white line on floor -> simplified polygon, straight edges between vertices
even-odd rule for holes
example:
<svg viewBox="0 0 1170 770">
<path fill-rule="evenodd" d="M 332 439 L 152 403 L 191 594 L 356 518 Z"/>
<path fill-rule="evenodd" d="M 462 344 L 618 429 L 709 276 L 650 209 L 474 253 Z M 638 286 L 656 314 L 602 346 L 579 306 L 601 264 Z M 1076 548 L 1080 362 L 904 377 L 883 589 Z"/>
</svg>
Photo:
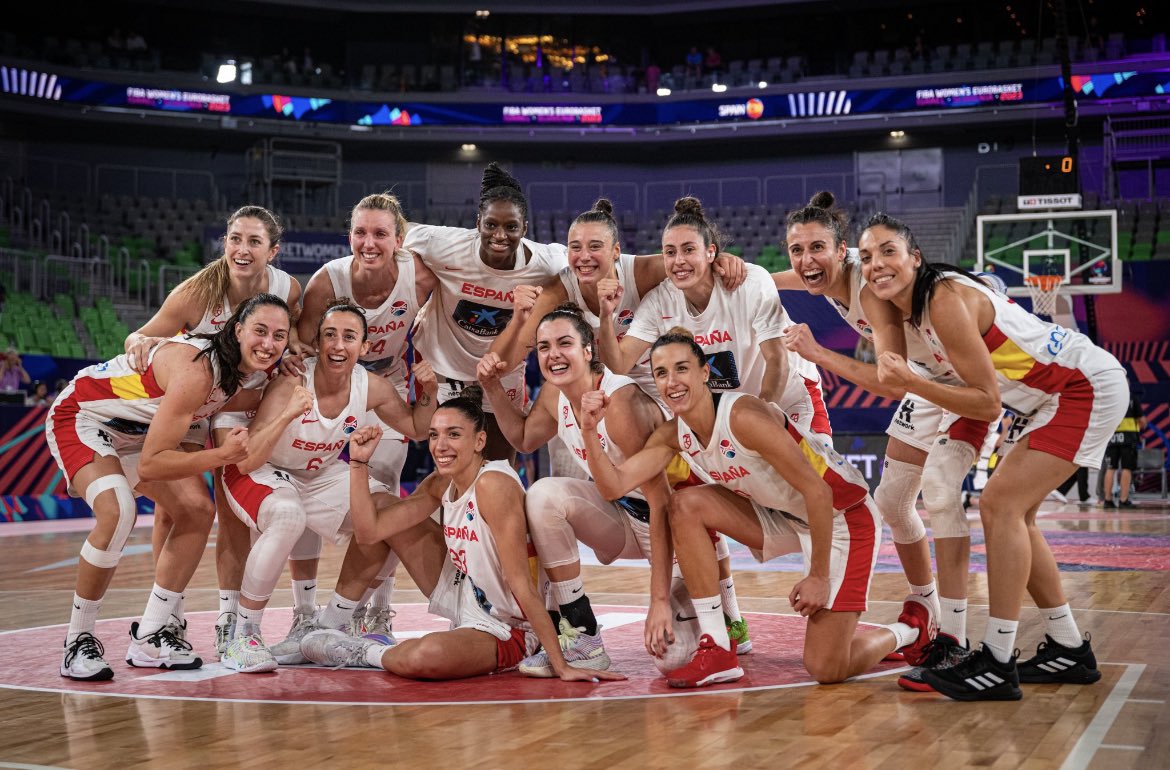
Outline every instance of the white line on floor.
<svg viewBox="0 0 1170 770">
<path fill-rule="evenodd" d="M 1063 764 L 1061 770 L 1083 770 L 1088 767 L 1098 749 L 1105 746 L 1104 739 L 1145 669 L 1146 664 L 1125 664 L 1126 669 L 1098 710 L 1096 715 L 1082 734 Z"/>
</svg>

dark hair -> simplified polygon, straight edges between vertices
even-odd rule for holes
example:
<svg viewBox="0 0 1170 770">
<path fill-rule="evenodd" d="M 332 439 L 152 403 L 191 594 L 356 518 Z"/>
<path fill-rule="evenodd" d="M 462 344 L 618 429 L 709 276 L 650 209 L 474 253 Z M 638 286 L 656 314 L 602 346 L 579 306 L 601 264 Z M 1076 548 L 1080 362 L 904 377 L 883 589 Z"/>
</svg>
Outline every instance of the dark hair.
<svg viewBox="0 0 1170 770">
<path fill-rule="evenodd" d="M 520 209 L 523 221 L 527 222 L 529 214 L 528 202 L 521 189 L 520 183 L 493 161 L 486 166 L 483 172 L 481 184 L 481 194 L 478 207 L 478 211 L 482 214 L 490 203 L 497 201 L 505 201 L 513 203 Z"/>
<path fill-rule="evenodd" d="M 476 384 L 472 384 L 461 389 L 456 397 L 446 400 L 439 405 L 438 409 L 455 409 L 472 422 L 474 428 L 477 432 L 486 430 L 486 415 L 482 407 L 484 395 L 482 387 Z"/>
<path fill-rule="evenodd" d="M 892 231 L 906 243 L 910 254 L 918 253 L 920 260 L 916 273 L 912 292 L 911 321 L 916 327 L 921 324 L 923 315 L 932 297 L 937 284 L 944 279 L 946 273 L 957 273 L 989 287 L 990 283 L 960 267 L 940 262 L 927 262 L 911 229 L 906 223 L 882 211 L 871 216 L 862 228 L 863 233 L 875 227 L 884 227 Z"/>
<path fill-rule="evenodd" d="M 693 333 L 684 327 L 677 326 L 671 328 L 664 334 L 657 338 L 650 348 L 651 356 L 657 349 L 673 344 L 682 344 L 689 347 L 697 362 L 701 365 L 706 364 L 706 355 L 695 339 Z"/>
<path fill-rule="evenodd" d="M 208 360 L 219 364 L 219 380 L 217 384 L 226 395 L 231 396 L 238 389 L 243 378 L 238 368 L 242 359 L 240 345 L 235 335 L 236 326 L 243 323 L 258 309 L 263 306 L 275 306 L 289 314 L 291 327 L 291 314 L 285 301 L 273 294 L 261 293 L 251 298 L 240 305 L 219 331 L 213 334 L 195 334 L 188 337 L 210 340 L 211 344 L 197 354 L 194 360 L 206 355 Z"/>
<path fill-rule="evenodd" d="M 538 328 L 546 323 L 561 319 L 570 321 L 574 326 L 581 340 L 583 346 L 589 346 L 591 353 L 589 364 L 590 371 L 597 375 L 604 370 L 604 365 L 600 360 L 593 330 L 584 318 L 584 312 L 576 303 L 566 301 L 541 318 Z"/>
<path fill-rule="evenodd" d="M 714 245 L 719 252 L 722 235 L 716 227 L 705 218 L 700 200 L 694 197 L 688 196 L 677 200 L 674 207 L 674 213 L 669 219 L 663 230 L 664 233 L 669 230 L 679 226 L 690 226 L 697 230 L 703 238 L 705 248 Z"/>
<path fill-rule="evenodd" d="M 588 223 L 600 223 L 606 226 L 610 232 L 614 244 L 620 244 L 620 232 L 617 224 L 613 216 L 613 203 L 605 198 L 599 198 L 590 210 L 579 214 L 573 221 L 572 226 Z"/>
<path fill-rule="evenodd" d="M 262 222 L 270 241 L 269 248 L 275 247 L 279 244 L 283 231 L 275 215 L 264 207 L 253 205 L 245 205 L 234 212 L 226 221 L 224 237 L 224 254 L 218 259 L 201 268 L 198 272 L 183 281 L 174 291 L 179 292 L 190 292 L 195 304 L 206 311 L 220 307 L 226 299 L 230 286 L 230 273 L 226 257 L 226 236 L 232 225 L 240 218 L 255 218 Z"/>
<path fill-rule="evenodd" d="M 820 224 L 830 231 L 834 237 L 834 248 L 839 247 L 846 239 L 849 221 L 846 212 L 837 207 L 834 195 L 828 191 L 819 191 L 811 198 L 806 206 L 789 213 L 786 219 L 786 230 L 794 225 L 814 223 Z"/>
<path fill-rule="evenodd" d="M 362 341 L 365 342 L 368 338 L 368 328 L 364 310 L 348 297 L 337 297 L 329 300 L 326 307 L 319 320 L 315 338 L 319 340 L 321 331 L 325 317 L 332 312 L 347 312 L 352 313 L 358 317 L 361 323 L 362 335 Z"/>
</svg>

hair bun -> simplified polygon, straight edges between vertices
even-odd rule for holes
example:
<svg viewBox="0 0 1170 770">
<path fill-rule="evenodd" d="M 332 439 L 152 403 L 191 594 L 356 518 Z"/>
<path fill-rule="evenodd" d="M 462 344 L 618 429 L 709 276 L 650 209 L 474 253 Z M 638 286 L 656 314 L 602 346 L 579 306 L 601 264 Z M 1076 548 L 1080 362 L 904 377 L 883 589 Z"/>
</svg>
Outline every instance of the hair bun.
<svg viewBox="0 0 1170 770">
<path fill-rule="evenodd" d="M 686 328 L 681 326 L 673 326 L 663 336 L 672 335 L 685 337 L 693 341 L 695 337 L 693 332 Z"/>
<path fill-rule="evenodd" d="M 610 217 L 613 217 L 614 208 L 613 203 L 608 199 L 603 197 L 598 199 L 593 206 L 593 210 L 600 212 Z"/>
<path fill-rule="evenodd" d="M 464 387 L 458 392 L 458 398 L 464 399 L 470 402 L 479 408 L 482 408 L 484 397 L 484 390 L 479 384 L 472 384 Z"/>
<path fill-rule="evenodd" d="M 829 191 L 819 191 L 813 195 L 808 204 L 809 206 L 828 210 L 834 207 L 836 202 L 833 193 Z"/>
<path fill-rule="evenodd" d="M 521 191 L 520 183 L 506 171 L 501 168 L 497 163 L 493 161 L 486 166 L 483 172 L 481 184 L 481 190 L 485 193 L 488 191 L 501 187 L 510 188 L 517 191 Z"/>
<path fill-rule="evenodd" d="M 677 200 L 675 204 L 674 209 L 677 214 L 692 214 L 698 217 L 703 217 L 703 211 L 701 202 L 698 198 L 691 196 L 686 196 Z"/>
</svg>

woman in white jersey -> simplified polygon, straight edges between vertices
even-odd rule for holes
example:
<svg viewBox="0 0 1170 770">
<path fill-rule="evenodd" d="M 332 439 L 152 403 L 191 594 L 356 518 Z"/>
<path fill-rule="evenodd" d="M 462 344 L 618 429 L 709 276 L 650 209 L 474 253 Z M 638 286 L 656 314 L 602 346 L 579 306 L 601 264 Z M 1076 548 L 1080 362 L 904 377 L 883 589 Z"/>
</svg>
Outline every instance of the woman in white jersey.
<svg viewBox="0 0 1170 770">
<path fill-rule="evenodd" d="M 408 232 L 403 248 L 420 257 L 439 282 L 437 288 L 421 313 L 413 342 L 423 358 L 431 362 L 440 380 L 440 396 L 445 399 L 456 394 L 464 385 L 475 382 L 477 363 L 508 324 L 512 311 L 515 289 L 519 284 L 538 284 L 557 275 L 566 265 L 565 246 L 557 244 L 540 244 L 524 238 L 528 225 L 528 203 L 517 181 L 492 162 L 484 169 L 476 228 L 470 229 L 414 224 Z M 484 455 L 490 459 L 506 459 L 514 455 L 489 412 L 487 426 L 488 444 Z M 527 397 L 522 362 L 502 379 L 505 391 L 516 404 L 525 405 Z"/>
<path fill-rule="evenodd" d="M 777 404 L 795 422 L 828 439 L 832 432 L 820 392 L 817 368 L 785 350 L 780 339 L 784 328 L 791 324 L 768 273 L 760 267 L 746 263 L 747 279 L 733 294 L 715 280 L 712 264 L 718 251 L 717 232 L 704 216 L 699 200 L 686 196 L 675 203 L 675 211 L 663 231 L 663 256 L 669 279 L 643 297 L 624 336 L 618 340 L 613 312 L 625 293 L 620 288 L 603 299 L 598 338 L 602 359 L 613 372 L 625 374 L 644 358 L 652 343 L 669 329 L 679 325 L 691 331 L 708 357 L 712 375 L 709 385 L 713 390 L 750 393 Z"/>
<path fill-rule="evenodd" d="M 307 528 L 340 545 L 349 540 L 346 464 L 338 458 L 350 435 L 369 420 L 368 412 L 398 431 L 421 439 L 434 411 L 435 379 L 425 361 L 414 367 L 422 393 L 414 410 L 407 406 L 392 384 L 360 367 L 357 359 L 368 347 L 366 318 L 361 308 L 341 297 L 326 307 L 314 338 L 320 354 L 304 361 L 303 377 L 281 376 L 268 387 L 252 422 L 248 458 L 224 468 L 224 484 L 231 509 L 248 525 L 260 533 L 249 554 L 242 587 L 236 635 L 221 658 L 227 668 L 245 672 L 272 671 L 279 661 L 264 643 L 260 631 L 262 614 L 291 550 Z M 364 549 L 351 543 L 334 598 L 319 619 L 317 627 L 338 627 L 351 622 L 354 607 L 387 555 L 384 544 Z"/>
<path fill-rule="evenodd" d="M 663 655 L 671 630 L 671 548 L 664 510 L 670 492 L 663 475 L 612 501 L 602 496 L 591 479 L 549 477 L 538 480 L 530 488 L 526 499 L 527 522 L 540 563 L 549 577 L 551 593 L 559 608 L 563 655 L 571 666 L 608 669 L 609 662 L 595 615 L 583 587 L 578 540 L 588 545 L 604 565 L 622 557 L 651 560 L 651 605 L 645 628 L 645 645 L 650 654 Z M 566 444 L 575 462 L 588 474 L 579 416 L 580 397 L 583 393 L 599 389 L 611 398 L 609 420 L 598 425 L 602 445 L 616 463 L 640 450 L 663 418 L 662 410 L 631 378 L 612 374 L 597 359 L 592 329 L 579 306 L 568 302 L 542 317 L 536 329 L 536 354 L 545 383 L 527 416 L 509 402 L 498 378 L 508 367 L 492 352 L 480 362 L 479 377 L 505 437 L 521 452 L 533 452 L 557 435 Z M 520 672 L 534 676 L 555 676 L 546 651 L 521 662 Z"/>
<path fill-rule="evenodd" d="M 479 386 L 466 387 L 459 397 L 444 402 L 432 417 L 428 444 L 437 469 L 405 501 L 370 495 L 366 464 L 381 430 L 374 425 L 356 432 L 351 443 L 350 497 L 355 539 L 368 544 L 388 539 L 421 591 L 430 598 L 430 612 L 450 619 L 451 629 L 388 646 L 368 638 L 357 638 L 332 629 L 308 634 L 301 649 L 311 661 L 333 665 L 361 665 L 384 669 L 405 678 L 453 679 L 511 670 L 542 643 L 551 653 L 553 669 L 562 680 L 593 681 L 624 678 L 618 673 L 600 670 L 584 670 L 569 666 L 560 652 L 556 630 L 537 592 L 529 565 L 524 508 L 524 490 L 514 470 L 504 461 L 487 461 L 482 452 L 487 439 Z M 438 509 L 441 517 L 437 523 L 431 516 Z"/>
<path fill-rule="evenodd" d="M 98 610 L 137 516 L 136 491 L 174 511 L 172 530 L 156 560 L 155 582 L 141 622 L 132 624 L 127 662 L 134 666 L 191 669 L 203 663 L 182 636 L 179 622 L 171 614 L 201 558 L 215 512 L 201 474 L 246 456 L 248 431 L 236 429 L 219 448 L 184 451 L 179 447 L 191 425 L 209 417 L 224 406 L 228 398 L 255 379 L 263 381 L 284 350 L 291 325 L 290 314 L 282 298 L 261 293 L 243 303 L 216 334 L 170 339 L 154 347 L 147 356 L 144 373 L 131 366 L 127 354 L 80 371 L 51 407 L 46 424 L 46 440 L 68 481 L 70 493 L 84 498 L 94 511 L 95 525 L 82 548 L 72 612 L 60 675 L 79 680 L 111 679 L 114 673 L 103 658 L 103 646 L 94 635 Z"/>
<path fill-rule="evenodd" d="M 349 297 L 365 311 L 369 348 L 359 358 L 360 365 L 391 383 L 403 399 L 407 401 L 410 370 L 408 335 L 436 282 L 433 274 L 419 258 L 401 249 L 407 226 L 398 198 L 384 192 L 363 197 L 351 211 L 349 238 L 352 255 L 327 262 L 306 284 L 303 310 L 297 327 L 304 340 L 313 341 L 325 307 L 336 297 Z M 312 628 L 317 609 L 316 592 L 320 537 L 309 528 L 289 556 L 294 598 L 294 616 L 288 637 L 271 648 L 278 660 L 299 657 L 299 641 Z M 394 613 L 391 603 L 397 559 L 392 553 L 373 583 L 371 595 L 356 607 L 354 625 L 361 625 L 370 633 L 389 634 Z M 370 463 L 370 475 L 397 495 L 409 445 L 409 438 L 383 424 L 383 436 Z M 302 373 L 299 359 L 286 357 L 285 372 Z"/>
<path fill-rule="evenodd" d="M 665 675 L 674 687 L 696 687 L 738 679 L 743 673 L 736 661 L 736 643 L 728 637 L 717 587 L 717 569 L 708 531 L 718 531 L 750 547 L 761 562 L 796 550 L 803 553 L 806 574 L 789 595 L 793 608 L 809 618 L 804 648 L 804 666 L 819 683 L 839 682 L 870 668 L 888 654 L 907 645 L 929 629 L 899 621 L 881 631 L 857 633 L 858 616 L 867 608 L 868 587 L 880 545 L 880 519 L 862 476 L 831 448 L 787 418 L 775 405 L 745 393 L 712 394 L 706 383 L 711 374 L 707 356 L 687 330 L 678 328 L 657 339 L 650 353 L 656 384 L 676 417 L 656 429 L 643 450 L 616 467 L 598 444 L 596 425 L 606 415 L 605 394 L 595 391 L 582 396 L 582 427 L 589 466 L 602 494 L 618 495 L 659 474 L 679 451 L 708 484 L 674 492 L 669 505 L 670 529 L 678 561 L 690 592 L 698 628 L 676 629 L 682 653 L 690 654 L 690 661 Z"/>
<path fill-rule="evenodd" d="M 182 283 L 168 295 L 158 312 L 125 340 L 125 350 L 134 369 L 143 374 L 151 349 L 177 333 L 212 334 L 220 330 L 224 323 L 243 302 L 260 293 L 273 294 L 286 302 L 293 314 L 294 326 L 290 333 L 288 350 L 301 353 L 304 346 L 298 341 L 295 325 L 301 294 L 300 282 L 271 264 L 278 254 L 282 229 L 275 216 L 264 207 L 249 205 L 236 210 L 227 220 L 222 255 Z M 216 564 L 220 595 L 220 617 L 216 625 L 219 652 L 230 637 L 238 600 L 240 583 L 250 543 L 247 529 L 225 508 L 223 517 L 219 518 L 216 539 Z M 160 553 L 171 530 L 171 519 L 164 506 L 156 506 L 152 538 L 154 554 Z M 194 450 L 203 449 L 208 431 L 205 425 L 187 437 L 186 443 Z M 174 614 L 183 627 L 184 614 L 181 600 Z M 217 476 L 215 495 L 217 501 L 223 497 Z"/>
<path fill-rule="evenodd" d="M 1058 567 L 1034 519 L 1041 500 L 1079 466 L 1098 467 L 1113 429 L 1125 410 L 1128 392 L 1124 371 L 1115 359 L 1078 332 L 1044 322 L 957 267 L 925 262 L 909 228 L 885 214 L 870 218 L 859 240 L 859 254 L 868 287 L 885 302 L 870 320 L 874 330 L 879 376 L 883 384 L 911 391 L 952 412 L 977 420 L 996 420 L 1002 404 L 1017 414 L 1006 442 L 1011 452 L 1001 459 L 979 502 L 988 559 L 989 617 L 982 649 L 952 667 L 924 670 L 924 682 L 957 700 L 1020 699 L 1019 681 L 1090 683 L 1101 678 L 1088 641 L 1083 641 L 1062 590 Z M 1034 657 L 1017 666 L 1013 653 L 1021 601 L 1027 587 L 1045 619 L 1046 637 Z M 911 370 L 901 352 L 910 338 L 927 347 L 937 364 L 948 369 L 949 379 L 925 378 Z"/>
</svg>

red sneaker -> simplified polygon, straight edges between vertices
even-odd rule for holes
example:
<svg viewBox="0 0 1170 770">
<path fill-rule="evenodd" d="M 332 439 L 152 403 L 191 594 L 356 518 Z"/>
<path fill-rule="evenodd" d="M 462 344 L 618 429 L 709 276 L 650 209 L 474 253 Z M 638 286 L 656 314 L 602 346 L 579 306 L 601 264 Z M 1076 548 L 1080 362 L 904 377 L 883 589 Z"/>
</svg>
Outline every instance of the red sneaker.
<svg viewBox="0 0 1170 770">
<path fill-rule="evenodd" d="M 907 597 L 904 603 L 902 612 L 899 617 L 899 621 L 919 630 L 919 635 L 914 642 L 900 649 L 906 662 L 913 666 L 921 666 L 926 659 L 926 646 L 936 638 L 938 626 L 928 601 L 920 596 L 911 594 Z"/>
<path fill-rule="evenodd" d="M 666 674 L 670 686 L 682 688 L 687 687 L 700 687 L 712 684 L 736 681 L 744 675 L 744 671 L 738 665 L 736 653 L 736 642 L 731 639 L 731 650 L 726 650 L 716 644 L 708 634 L 700 636 L 698 649 L 687 664 Z"/>
</svg>

